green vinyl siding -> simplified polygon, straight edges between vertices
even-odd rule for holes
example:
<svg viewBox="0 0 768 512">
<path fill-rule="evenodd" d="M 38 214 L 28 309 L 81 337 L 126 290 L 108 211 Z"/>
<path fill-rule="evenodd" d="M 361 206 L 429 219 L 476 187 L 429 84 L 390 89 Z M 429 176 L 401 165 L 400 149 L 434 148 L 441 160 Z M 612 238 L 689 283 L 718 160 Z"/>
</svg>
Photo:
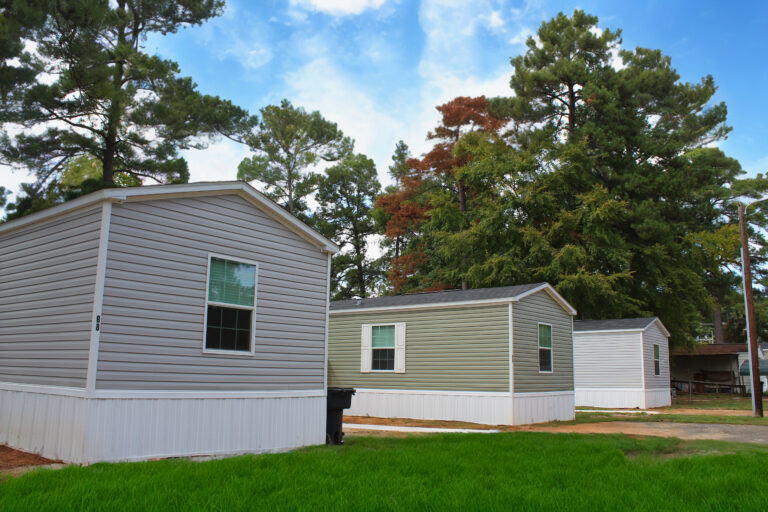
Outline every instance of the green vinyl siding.
<svg viewBox="0 0 768 512">
<path fill-rule="evenodd" d="M 573 390 L 573 348 L 571 316 L 545 291 L 532 294 L 513 304 L 513 363 L 514 393 L 532 392 L 565 391 Z M 548 341 L 552 348 L 552 373 L 543 373 L 539 371 L 540 347 L 545 347 Z M 548 329 L 544 328 L 545 344 L 540 344 L 541 323 L 551 325 L 551 332 L 547 333 Z"/>
<path fill-rule="evenodd" d="M 330 314 L 329 324 L 328 386 L 344 386 L 361 388 L 509 392 L 508 354 L 509 342 L 508 305 L 500 305 L 457 308 L 441 308 L 391 312 L 365 312 Z M 360 373 L 362 324 L 386 324 L 406 322 L 406 373 Z"/>
</svg>

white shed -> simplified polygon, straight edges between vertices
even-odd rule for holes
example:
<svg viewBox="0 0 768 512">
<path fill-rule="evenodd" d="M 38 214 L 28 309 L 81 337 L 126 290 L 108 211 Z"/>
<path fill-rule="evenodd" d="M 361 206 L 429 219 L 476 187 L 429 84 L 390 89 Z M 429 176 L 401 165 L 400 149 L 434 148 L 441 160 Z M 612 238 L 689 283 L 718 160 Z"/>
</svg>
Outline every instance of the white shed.
<svg viewBox="0 0 768 512">
<path fill-rule="evenodd" d="M 668 406 L 671 402 L 668 331 L 657 317 L 644 318 L 575 321 L 573 329 L 574 343 L 574 377 L 576 406 L 586 406 L 608 408 L 648 408 Z"/>
</svg>

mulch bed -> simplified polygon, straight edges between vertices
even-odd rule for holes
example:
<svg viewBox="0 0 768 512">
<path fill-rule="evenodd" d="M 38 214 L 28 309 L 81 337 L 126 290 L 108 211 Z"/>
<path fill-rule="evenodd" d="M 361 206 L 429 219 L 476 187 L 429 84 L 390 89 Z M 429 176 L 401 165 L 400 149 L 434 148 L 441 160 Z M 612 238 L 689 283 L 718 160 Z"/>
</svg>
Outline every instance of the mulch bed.
<svg viewBox="0 0 768 512">
<path fill-rule="evenodd" d="M 62 462 L 45 458 L 39 455 L 29 453 L 17 450 L 4 445 L 0 445 L 0 471 L 5 471 L 20 467 L 26 466 L 47 465 Z"/>
</svg>

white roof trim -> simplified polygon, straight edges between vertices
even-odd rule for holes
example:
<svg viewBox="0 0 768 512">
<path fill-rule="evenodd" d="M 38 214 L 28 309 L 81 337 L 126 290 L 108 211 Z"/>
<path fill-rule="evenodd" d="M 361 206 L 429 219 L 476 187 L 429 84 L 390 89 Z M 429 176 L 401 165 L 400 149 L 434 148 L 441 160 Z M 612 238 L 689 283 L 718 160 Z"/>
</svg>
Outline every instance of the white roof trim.
<svg viewBox="0 0 768 512">
<path fill-rule="evenodd" d="M 646 331 L 649 327 L 655 323 L 661 332 L 668 338 L 670 334 L 658 317 L 656 317 L 644 327 L 639 328 L 625 329 L 580 330 L 574 330 L 573 335 L 584 334 L 618 333 L 627 333 L 642 332 Z"/>
<path fill-rule="evenodd" d="M 608 334 L 613 333 L 640 333 L 645 331 L 647 327 L 643 328 L 623 329 L 615 329 L 593 330 L 574 330 L 573 333 L 574 335 L 581 334 L 600 334 L 604 333 Z"/>
<path fill-rule="evenodd" d="M 562 308 L 572 315 L 576 315 L 577 311 L 557 292 L 555 288 L 548 283 L 543 283 L 542 285 L 517 295 L 513 300 L 518 301 L 530 295 L 538 292 L 542 290 L 546 291 L 554 300 L 560 304 Z"/>
<path fill-rule="evenodd" d="M 335 253 L 339 250 L 338 246 L 309 227 L 245 182 L 240 181 L 215 182 L 163 185 L 153 185 L 138 187 L 103 189 L 53 207 L 0 225 L 0 234 L 45 221 L 76 210 L 86 208 L 106 200 L 117 201 L 134 201 L 200 195 L 237 194 L 261 209 L 270 216 L 326 253 Z"/>
<path fill-rule="evenodd" d="M 516 302 L 530 295 L 541 291 L 545 291 L 551 295 L 556 302 L 567 312 L 572 315 L 576 315 L 576 310 L 550 286 L 547 282 L 537 287 L 514 296 L 489 299 L 482 299 L 436 303 L 428 303 L 407 305 L 391 306 L 385 306 L 365 308 L 358 308 L 328 311 L 330 315 L 338 314 L 359 313 L 406 310 L 427 309 L 452 308 L 466 306 L 474 306 L 500 304 L 507 304 L 511 302 Z"/>
<path fill-rule="evenodd" d="M 670 337 L 670 333 L 669 332 L 658 317 L 656 317 L 652 323 L 656 323 L 661 332 L 668 338 Z M 651 324 L 650 324 L 645 328 L 647 329 Z"/>
</svg>

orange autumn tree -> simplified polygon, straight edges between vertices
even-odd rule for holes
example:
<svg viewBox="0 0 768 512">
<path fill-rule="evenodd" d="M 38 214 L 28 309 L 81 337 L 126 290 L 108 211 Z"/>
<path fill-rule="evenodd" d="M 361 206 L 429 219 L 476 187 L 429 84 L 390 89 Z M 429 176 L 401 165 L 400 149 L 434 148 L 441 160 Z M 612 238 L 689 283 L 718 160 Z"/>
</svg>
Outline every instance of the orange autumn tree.
<svg viewBox="0 0 768 512">
<path fill-rule="evenodd" d="M 441 113 L 441 123 L 427 135 L 427 139 L 435 142 L 433 148 L 419 159 L 413 158 L 405 160 L 405 169 L 396 177 L 397 187 L 378 198 L 377 205 L 386 218 L 383 234 L 396 249 L 391 255 L 390 268 L 388 276 L 393 293 L 435 290 L 468 285 L 464 279 L 439 275 L 440 259 L 435 248 L 435 241 L 425 227 L 435 212 L 435 208 L 455 210 L 458 214 L 457 228 L 461 229 L 461 218 L 468 210 L 473 190 L 456 172 L 468 163 L 471 157 L 467 154 L 457 154 L 454 150 L 461 138 L 472 132 L 497 133 L 507 122 L 495 117 L 489 112 L 488 103 L 484 96 L 476 97 L 458 97 L 436 108 Z"/>
</svg>

